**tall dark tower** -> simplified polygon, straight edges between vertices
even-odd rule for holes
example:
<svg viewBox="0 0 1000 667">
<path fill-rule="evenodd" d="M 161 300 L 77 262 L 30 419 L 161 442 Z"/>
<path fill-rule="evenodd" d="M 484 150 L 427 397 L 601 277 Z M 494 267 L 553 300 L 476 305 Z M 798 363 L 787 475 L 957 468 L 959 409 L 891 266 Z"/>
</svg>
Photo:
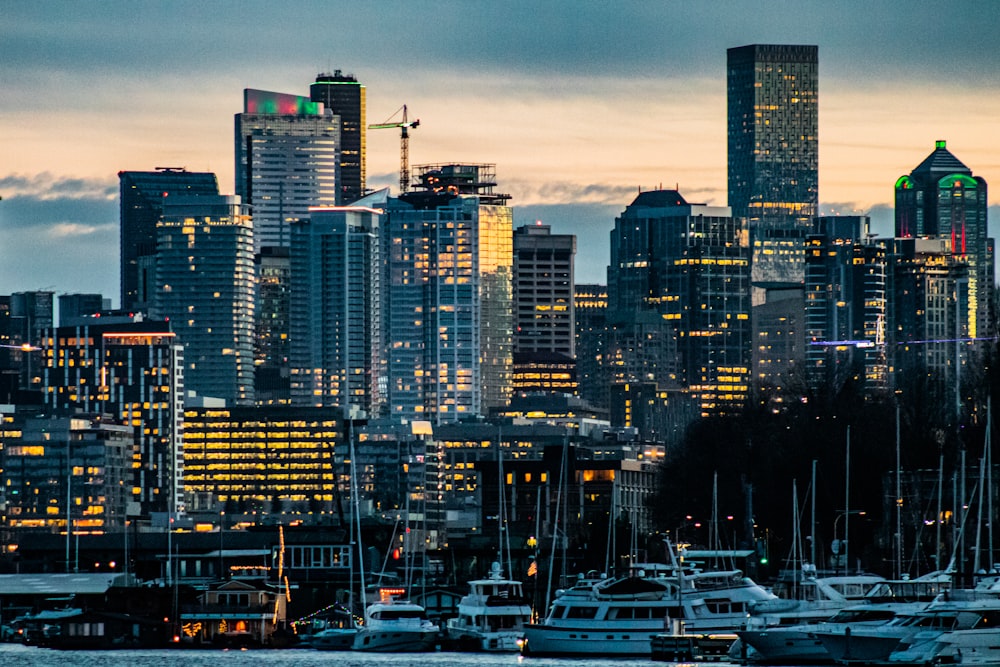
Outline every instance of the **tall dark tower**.
<svg viewBox="0 0 1000 667">
<path fill-rule="evenodd" d="M 158 168 L 151 172 L 122 171 L 118 174 L 120 182 L 120 306 L 122 310 L 146 311 L 152 304 L 155 287 L 155 260 L 157 237 L 156 225 L 162 214 L 165 201 L 168 197 L 214 195 L 219 195 L 216 174 L 189 172 L 182 168 Z"/>
<path fill-rule="evenodd" d="M 755 286 L 765 288 L 775 285 L 801 284 L 804 278 L 804 244 L 818 207 L 818 52 L 817 46 L 756 44 L 729 49 L 727 53 L 728 109 L 728 198 L 734 217 L 748 218 L 752 248 L 752 280 Z"/>
<path fill-rule="evenodd" d="M 366 99 L 365 86 L 361 85 L 353 75 L 342 74 L 340 70 L 335 70 L 333 74 L 323 73 L 317 75 L 316 80 L 310 87 L 310 99 L 314 102 L 323 102 L 325 107 L 341 117 L 341 179 L 336 198 L 336 205 L 347 205 L 363 197 L 365 193 L 366 173 Z"/>
<path fill-rule="evenodd" d="M 898 238 L 936 239 L 946 241 L 953 257 L 968 264 L 968 335 L 973 338 L 993 336 L 994 318 L 992 311 L 994 286 L 992 241 L 987 234 L 987 182 L 981 177 L 975 177 L 970 169 L 947 150 L 946 141 L 938 140 L 933 152 L 907 175 L 900 177 L 895 184 L 895 233 Z"/>
</svg>

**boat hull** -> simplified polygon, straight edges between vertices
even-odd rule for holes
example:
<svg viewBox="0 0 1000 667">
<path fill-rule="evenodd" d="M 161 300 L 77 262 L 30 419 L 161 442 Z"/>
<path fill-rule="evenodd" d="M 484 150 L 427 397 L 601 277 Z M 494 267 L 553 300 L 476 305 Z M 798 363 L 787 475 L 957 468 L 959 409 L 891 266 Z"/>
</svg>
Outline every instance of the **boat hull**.
<svg viewBox="0 0 1000 667">
<path fill-rule="evenodd" d="M 598 628 L 565 628 L 540 625 L 527 625 L 524 631 L 524 643 L 522 649 L 523 655 L 541 657 L 561 657 L 584 656 L 592 657 L 607 656 L 632 657 L 650 657 L 652 639 L 663 631 L 662 625 L 655 628 L 614 630 Z"/>
<path fill-rule="evenodd" d="M 378 652 L 428 652 L 436 649 L 438 634 L 437 630 L 401 630 L 390 629 L 364 630 L 358 632 L 353 642 L 352 649 L 357 651 Z"/>
</svg>

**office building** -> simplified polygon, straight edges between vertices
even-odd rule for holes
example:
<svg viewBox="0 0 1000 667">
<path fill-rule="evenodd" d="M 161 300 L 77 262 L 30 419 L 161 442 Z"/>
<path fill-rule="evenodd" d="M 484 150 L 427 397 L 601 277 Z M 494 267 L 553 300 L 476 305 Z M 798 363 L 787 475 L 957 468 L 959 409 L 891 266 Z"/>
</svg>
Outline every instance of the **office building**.
<svg viewBox="0 0 1000 667">
<path fill-rule="evenodd" d="M 10 306 L 11 324 L 21 328 L 17 335 L 22 341 L 20 377 L 20 388 L 27 390 L 37 390 L 41 381 L 41 375 L 44 364 L 40 346 L 46 331 L 54 325 L 54 313 L 53 292 L 41 290 L 15 293 L 10 296 Z"/>
<path fill-rule="evenodd" d="M 261 405 L 282 405 L 290 403 L 290 369 L 289 362 L 290 348 L 289 329 L 290 325 L 291 265 L 289 248 L 277 246 L 262 247 L 256 258 L 257 291 L 255 305 L 254 369 L 255 401 Z"/>
<path fill-rule="evenodd" d="M 352 75 L 336 70 L 332 73 L 319 73 L 310 88 L 310 99 L 314 102 L 322 102 L 327 110 L 340 118 L 340 135 L 341 145 L 340 178 L 336 201 L 337 205 L 351 204 L 365 195 L 366 185 L 366 88 Z"/>
<path fill-rule="evenodd" d="M 774 284 L 787 283 L 801 284 L 804 278 L 804 242 L 818 208 L 818 50 L 816 46 L 755 44 L 729 49 L 727 54 L 728 134 L 728 200 L 734 216 L 748 219 L 752 252 L 752 282 L 758 289 L 755 304 L 764 300 L 758 291 Z"/>
<path fill-rule="evenodd" d="M 379 220 L 381 209 L 357 205 L 310 209 L 310 219 L 293 223 L 291 237 L 290 382 L 292 405 L 353 408 L 367 416 L 377 415 L 381 411 L 384 380 L 380 311 L 381 255 L 379 245 Z"/>
<path fill-rule="evenodd" d="M 0 432 L 0 464 L 3 468 L 5 482 L 0 491 L 6 528 L 16 528 L 20 532 L 36 529 L 66 534 L 66 562 L 56 566 L 58 570 L 79 571 L 77 558 L 80 537 L 124 530 L 132 488 L 121 482 L 130 478 L 135 446 L 133 431 L 130 427 L 111 423 L 100 415 L 65 417 L 15 415 L 3 417 Z M 76 543 L 75 549 L 71 549 L 71 536 Z"/>
<path fill-rule="evenodd" d="M 59 326 L 67 326 L 75 323 L 80 319 L 98 316 L 104 311 L 110 309 L 110 299 L 106 299 L 100 294 L 60 294 L 58 298 L 58 316 Z"/>
<path fill-rule="evenodd" d="M 346 476 L 343 426 L 339 412 L 321 408 L 304 408 L 285 406 L 263 406 L 259 407 L 189 408 L 185 411 L 184 452 L 185 485 L 193 504 L 192 511 L 224 511 L 230 515 L 241 513 L 309 513 L 334 515 L 341 492 L 347 493 L 346 478 L 342 490 L 338 490 L 338 479 Z M 348 511 L 341 502 L 340 510 Z"/>
<path fill-rule="evenodd" d="M 897 238 L 943 239 L 957 260 L 968 264 L 968 337 L 990 339 L 994 334 L 996 319 L 994 311 L 994 260 L 987 228 L 987 184 L 949 151 L 945 141 L 938 140 L 933 152 L 908 174 L 900 177 L 895 184 L 895 221 Z"/>
<path fill-rule="evenodd" d="M 162 214 L 164 202 L 175 196 L 217 196 L 219 192 L 216 174 L 189 172 L 183 168 L 159 168 L 150 172 L 119 171 L 120 199 L 120 306 L 123 311 L 147 312 L 153 301 L 155 280 L 156 226 Z"/>
<path fill-rule="evenodd" d="M 867 216 L 823 216 L 816 219 L 816 231 L 807 238 L 805 296 L 805 358 L 808 383 L 813 392 L 836 392 L 848 382 L 852 382 L 866 395 L 870 396 L 888 389 L 885 341 L 885 329 L 887 318 L 887 255 L 885 243 L 874 241 L 869 231 L 870 221 Z"/>
<path fill-rule="evenodd" d="M 290 242 L 290 223 L 308 218 L 309 206 L 336 206 L 339 189 L 340 167 L 340 119 L 329 111 L 322 102 L 311 101 L 308 97 L 245 88 L 243 112 L 235 115 L 235 148 L 236 192 L 252 213 L 255 249 L 267 246 L 288 246 Z"/>
<path fill-rule="evenodd" d="M 506 405 L 510 398 L 513 344 L 512 285 L 512 210 L 507 204 L 510 195 L 495 193 L 495 165 L 444 164 L 416 167 L 420 186 L 396 199 L 390 198 L 386 206 L 384 238 L 386 277 L 383 283 L 388 382 L 387 397 L 392 416 L 445 423 L 485 413 L 492 407 Z"/>
<path fill-rule="evenodd" d="M 186 391 L 202 396 L 221 398 L 234 405 L 252 404 L 254 400 L 253 347 L 255 281 L 252 225 L 245 206 L 234 196 L 176 198 L 166 205 L 157 229 L 156 295 L 154 317 L 169 320 L 184 349 L 184 374 Z"/>
<path fill-rule="evenodd" d="M 611 261 L 608 271 L 609 322 L 612 340 L 609 352 L 613 384 L 653 383 L 657 390 L 681 389 L 692 393 L 703 416 L 732 414 L 741 410 L 748 395 L 750 353 L 749 302 L 749 263 L 746 222 L 731 215 L 729 208 L 690 204 L 675 190 L 641 192 L 616 221 L 611 236 Z"/>
<path fill-rule="evenodd" d="M 46 359 L 42 388 L 45 405 L 53 414 L 106 414 L 131 430 L 136 452 L 126 474 L 117 478 L 128 488 L 129 500 L 137 504 L 135 515 L 184 510 L 181 436 L 183 431 L 183 350 L 167 322 L 142 320 L 138 316 L 109 323 L 109 318 L 94 319 L 92 323 L 61 327 L 48 331 L 42 348 Z"/>
<path fill-rule="evenodd" d="M 574 297 L 575 309 L 576 364 L 579 395 L 594 406 L 606 411 L 609 406 L 610 379 L 606 362 L 607 332 L 607 312 L 608 298 L 606 286 L 597 284 L 576 284 Z"/>
</svg>

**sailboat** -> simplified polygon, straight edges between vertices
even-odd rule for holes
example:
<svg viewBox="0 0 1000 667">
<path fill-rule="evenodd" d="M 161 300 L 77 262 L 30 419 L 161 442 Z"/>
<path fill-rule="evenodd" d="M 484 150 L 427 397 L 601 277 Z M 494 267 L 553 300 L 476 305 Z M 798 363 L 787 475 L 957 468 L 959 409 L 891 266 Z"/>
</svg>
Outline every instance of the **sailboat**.
<svg viewBox="0 0 1000 667">
<path fill-rule="evenodd" d="M 447 629 L 449 640 L 461 650 L 499 652 L 515 652 L 521 649 L 524 625 L 529 622 L 531 614 L 530 602 L 523 594 L 522 582 L 513 579 L 509 571 L 504 578 L 503 569 L 504 539 L 506 518 L 502 448 L 502 439 L 498 451 L 499 500 L 500 507 L 499 516 L 500 536 L 499 561 L 493 562 L 488 578 L 469 581 L 469 592 L 460 599 L 457 617 L 448 620 Z"/>
<path fill-rule="evenodd" d="M 364 621 L 353 640 L 352 649 L 357 651 L 378 652 L 423 652 L 436 650 L 440 628 L 428 618 L 424 607 L 401 597 L 402 590 L 381 588 L 377 599 L 370 604 L 365 603 Z M 359 513 L 357 487 L 352 443 L 352 486 L 357 517 Z M 364 578 L 362 565 L 362 596 L 364 597 Z M 360 545 L 360 517 L 357 522 Z"/>
</svg>

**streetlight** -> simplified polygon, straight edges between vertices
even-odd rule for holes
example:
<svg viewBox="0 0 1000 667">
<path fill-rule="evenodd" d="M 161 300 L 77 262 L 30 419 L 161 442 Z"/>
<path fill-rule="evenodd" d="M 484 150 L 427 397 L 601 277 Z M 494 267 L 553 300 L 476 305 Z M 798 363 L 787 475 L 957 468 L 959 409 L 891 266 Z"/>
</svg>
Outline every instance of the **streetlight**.
<svg viewBox="0 0 1000 667">
<path fill-rule="evenodd" d="M 223 509 L 220 513 L 219 531 L 220 535 L 219 558 L 219 576 L 220 580 L 224 580 L 224 557 L 223 553 L 224 541 L 224 530 L 225 512 Z"/>
<path fill-rule="evenodd" d="M 831 550 L 836 557 L 838 562 L 840 558 L 839 554 L 841 544 L 843 544 L 843 551 L 844 573 L 847 574 L 849 566 L 848 555 L 847 527 L 845 524 L 845 538 L 842 543 L 837 538 L 837 532 L 839 523 L 841 518 L 850 515 L 857 515 L 862 516 L 866 515 L 866 511 L 862 510 L 842 510 L 836 516 L 833 527 L 833 540 L 831 544 Z"/>
</svg>

